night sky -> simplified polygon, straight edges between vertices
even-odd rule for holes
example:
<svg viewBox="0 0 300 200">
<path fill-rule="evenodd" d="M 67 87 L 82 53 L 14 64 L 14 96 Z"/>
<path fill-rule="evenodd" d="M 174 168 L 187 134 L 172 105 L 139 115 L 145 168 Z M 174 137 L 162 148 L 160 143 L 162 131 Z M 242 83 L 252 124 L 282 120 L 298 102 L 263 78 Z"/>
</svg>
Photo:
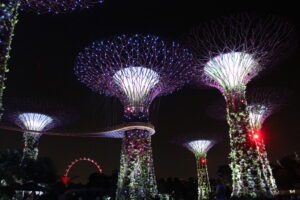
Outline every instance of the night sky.
<svg viewBox="0 0 300 200">
<path fill-rule="evenodd" d="M 51 104 L 53 99 L 59 99 L 60 108 L 67 107 L 72 109 L 80 118 L 56 130 L 62 132 L 86 132 L 100 130 L 121 119 L 120 104 L 117 99 L 96 94 L 91 91 L 77 80 L 73 72 L 74 63 L 78 52 L 93 41 L 102 39 L 118 34 L 150 33 L 169 39 L 182 40 L 189 30 L 203 22 L 227 14 L 244 11 L 275 14 L 284 17 L 294 25 L 296 30 L 295 43 L 299 38 L 299 12 L 297 5 L 266 5 L 243 2 L 243 6 L 231 4 L 227 2 L 223 4 L 212 3 L 204 5 L 198 4 L 199 0 L 187 1 L 173 0 L 169 1 L 163 0 L 142 1 L 136 0 L 106 0 L 103 6 L 95 7 L 91 9 L 63 15 L 37 15 L 30 13 L 21 13 L 19 22 L 17 26 L 13 43 L 7 85 L 5 93 L 5 104 L 28 97 L 35 99 L 42 99 L 47 104 Z M 228 163 L 229 143 L 227 126 L 225 122 L 213 119 L 207 115 L 207 105 L 219 98 L 223 98 L 217 89 L 207 88 L 187 87 L 173 94 L 156 99 L 153 108 L 154 113 L 152 117 L 157 131 L 152 140 L 156 175 L 160 177 L 172 177 L 187 178 L 196 175 L 196 167 L 193 155 L 182 147 L 174 143 L 174 139 L 191 135 L 214 133 L 223 140 L 209 151 L 208 158 L 209 173 L 214 176 L 219 165 Z M 276 86 L 285 87 L 292 91 L 292 95 L 281 111 L 274 114 L 265 122 L 263 131 L 270 160 L 274 161 L 294 152 L 300 150 L 299 105 L 300 96 L 298 72 L 300 67 L 300 50 L 298 46 L 295 51 L 276 66 L 254 80 L 249 84 L 249 88 L 261 86 Z M 60 176 L 66 167 L 73 159 L 84 156 L 93 158 L 101 164 L 105 173 L 109 174 L 119 167 L 121 140 L 115 139 L 49 136 L 42 136 L 40 143 L 40 156 L 50 157 L 54 162 Z M 7 148 L 23 148 L 21 133 L 1 130 L 0 139 L 0 150 Z M 85 165 L 78 165 L 70 175 L 79 175 L 81 180 L 85 180 L 94 169 Z"/>
</svg>

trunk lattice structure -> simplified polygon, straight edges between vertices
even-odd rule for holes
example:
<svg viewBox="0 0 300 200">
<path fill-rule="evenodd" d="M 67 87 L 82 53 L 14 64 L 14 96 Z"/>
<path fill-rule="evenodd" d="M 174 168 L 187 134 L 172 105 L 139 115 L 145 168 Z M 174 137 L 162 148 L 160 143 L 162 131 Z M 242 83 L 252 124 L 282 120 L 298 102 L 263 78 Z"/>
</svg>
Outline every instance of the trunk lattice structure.
<svg viewBox="0 0 300 200">
<path fill-rule="evenodd" d="M 260 195 L 265 194 L 266 190 L 264 182 L 262 176 L 259 164 L 259 160 L 255 145 L 251 140 L 249 130 L 249 115 L 246 108 L 247 104 L 244 90 L 237 92 L 230 92 L 225 96 L 227 107 L 227 121 L 229 125 L 229 131 L 231 152 L 230 153 L 231 164 L 233 185 L 233 189 L 232 196 L 241 196 L 245 197 L 250 195 L 252 197 L 256 197 Z"/>
<path fill-rule="evenodd" d="M 157 190 L 156 181 L 154 173 L 152 154 L 151 145 L 151 137 L 147 131 L 135 129 L 126 132 L 123 139 L 120 164 L 121 163 L 119 175 L 118 182 L 117 194 L 116 199 L 120 200 L 127 199 L 146 199 L 146 197 L 155 197 L 157 194 Z"/>
<path fill-rule="evenodd" d="M 197 154 L 195 155 L 197 168 L 198 186 L 198 200 L 205 200 L 209 199 L 209 195 L 211 191 L 211 190 L 208 173 L 206 158 L 206 153 L 200 153 L 202 154 Z"/>
<path fill-rule="evenodd" d="M 198 182 L 198 200 L 208 200 L 210 195 L 211 190 L 207 166 L 207 152 L 215 145 L 216 141 L 216 140 L 200 138 L 198 138 L 194 140 L 187 139 L 189 140 L 183 144 L 184 147 L 191 151 L 194 155 L 196 159 L 197 174 Z"/>
<path fill-rule="evenodd" d="M 275 195 L 277 195 L 279 191 L 278 190 L 277 186 L 276 181 L 273 175 L 272 169 L 270 165 L 265 147 L 264 141 L 262 139 L 258 141 L 256 141 L 256 143 L 257 149 L 256 149 L 259 155 L 260 162 L 259 163 L 261 167 L 263 178 L 264 180 L 269 193 L 274 196 Z"/>
<path fill-rule="evenodd" d="M 24 166 L 29 162 L 33 160 L 37 160 L 38 156 L 38 148 L 40 136 L 40 134 L 35 133 L 25 132 L 23 136 L 24 143 L 23 156 L 21 161 L 21 165 Z"/>
</svg>

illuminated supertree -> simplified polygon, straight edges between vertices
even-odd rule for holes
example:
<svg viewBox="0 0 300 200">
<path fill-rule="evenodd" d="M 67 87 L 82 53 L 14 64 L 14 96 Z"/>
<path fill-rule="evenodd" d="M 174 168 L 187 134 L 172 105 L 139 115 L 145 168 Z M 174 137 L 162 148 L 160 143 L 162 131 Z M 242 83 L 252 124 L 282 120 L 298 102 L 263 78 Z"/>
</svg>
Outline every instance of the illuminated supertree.
<svg viewBox="0 0 300 200">
<path fill-rule="evenodd" d="M 61 135 L 65 134 L 50 133 L 50 130 L 59 126 L 63 124 L 65 125 L 77 119 L 77 115 L 70 106 L 62 105 L 62 101 L 54 98 L 45 100 L 40 96 L 38 100 L 32 97 L 29 98 L 25 97 L 14 99 L 8 97 L 6 100 L 6 109 L 4 113 L 4 119 L 2 124 L 8 124 L 5 126 L 9 130 L 18 132 L 23 133 L 24 148 L 23 151 L 24 152 L 21 164 L 22 166 L 26 166 L 33 161 L 37 159 L 38 155 L 38 149 L 39 141 L 42 135 L 46 134 Z M 51 104 L 47 103 L 47 102 L 51 101 Z M 16 125 L 13 127 L 10 125 Z"/>
<path fill-rule="evenodd" d="M 130 36 L 122 35 L 116 37 L 111 40 L 104 40 L 100 42 L 95 42 L 79 54 L 76 67 L 75 72 L 81 82 L 85 84 L 94 91 L 104 94 L 118 97 L 124 107 L 124 120 L 128 122 L 147 122 L 149 117 L 149 106 L 155 97 L 173 92 L 187 83 L 192 75 L 192 66 L 193 58 L 190 52 L 174 42 L 165 42 L 157 37 L 149 35 L 145 36 L 139 35 Z M 125 131 L 125 135 L 123 139 L 121 154 L 120 169 L 117 193 L 117 199 L 136 199 L 153 197 L 157 195 L 157 189 L 153 166 L 151 142 L 151 135 L 147 130 L 137 127 L 133 127 L 129 130 Z"/>
<path fill-rule="evenodd" d="M 259 162 L 262 172 L 263 178 L 267 187 L 272 195 L 278 194 L 277 186 L 275 180 L 273 176 L 272 169 L 269 163 L 266 150 L 264 141 L 261 129 L 264 122 L 267 118 L 275 112 L 278 111 L 281 106 L 289 94 L 286 90 L 283 90 L 279 88 L 260 88 L 258 89 L 251 90 L 247 92 L 247 99 L 249 103 L 247 107 L 249 113 L 250 127 L 250 133 L 254 142 L 256 143 L 256 147 L 259 155 L 260 163 Z"/>
<path fill-rule="evenodd" d="M 255 145 L 248 133 L 249 128 L 249 114 L 247 110 L 247 103 L 245 93 L 247 83 L 259 73 L 264 67 L 268 66 L 276 60 L 282 52 L 286 53 L 290 45 L 292 29 L 289 25 L 282 20 L 274 17 L 270 17 L 246 15 L 238 15 L 221 19 L 203 26 L 199 29 L 194 31 L 191 37 L 191 45 L 199 57 L 199 66 L 204 67 L 198 72 L 201 72 L 202 81 L 208 85 L 215 87 L 221 91 L 226 101 L 227 119 L 229 130 L 231 151 L 230 156 L 233 181 L 233 196 L 250 196 L 254 197 L 267 194 L 267 189 L 262 179 L 262 173 L 259 167 L 259 161 Z"/>
<path fill-rule="evenodd" d="M 24 144 L 23 155 L 21 163 L 21 165 L 26 165 L 28 161 L 32 160 L 36 160 L 38 156 L 38 148 L 39 140 L 42 134 L 47 131 L 53 128 L 59 124 L 59 122 L 57 119 L 46 114 L 30 112 L 22 112 L 18 113 L 14 113 L 11 118 L 12 119 L 14 120 L 14 123 L 24 130 L 23 138 L 24 140 Z"/>
<path fill-rule="evenodd" d="M 42 13 L 56 13 L 54 14 L 70 12 L 77 9 L 89 8 L 91 6 L 95 4 L 103 3 L 103 0 L 41 0 L 1 0 L 0 5 L 0 113 L 2 116 L 3 109 L 2 100 L 5 87 L 4 83 L 6 79 L 5 74 L 9 71 L 8 67 L 8 63 L 10 56 L 11 45 L 14 34 L 14 30 L 18 20 L 19 9 L 24 10 L 33 11 L 39 14 Z"/>
<path fill-rule="evenodd" d="M 209 199 L 209 194 L 211 191 L 207 167 L 207 152 L 212 148 L 215 143 L 215 141 L 211 140 L 206 140 L 198 139 L 200 140 L 195 140 L 188 142 L 187 142 L 182 145 L 188 149 L 195 155 L 197 168 L 198 184 L 198 200 L 202 200 Z"/>
</svg>

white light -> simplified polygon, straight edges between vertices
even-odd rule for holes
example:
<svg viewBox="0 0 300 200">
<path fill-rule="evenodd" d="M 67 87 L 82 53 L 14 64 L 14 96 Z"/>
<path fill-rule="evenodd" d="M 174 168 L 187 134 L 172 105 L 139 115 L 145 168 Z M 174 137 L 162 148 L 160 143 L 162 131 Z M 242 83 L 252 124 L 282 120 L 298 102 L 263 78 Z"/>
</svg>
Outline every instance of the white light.
<svg viewBox="0 0 300 200">
<path fill-rule="evenodd" d="M 290 195 L 291 194 L 295 194 L 296 192 L 296 190 L 289 190 Z"/>
<path fill-rule="evenodd" d="M 246 84 L 255 74 L 258 67 L 258 63 L 254 59 L 252 55 L 246 53 L 240 52 L 230 52 L 232 53 L 221 54 L 217 56 L 212 59 L 205 65 L 204 70 L 205 75 L 212 79 L 224 89 L 233 90 L 242 86 Z"/>
<path fill-rule="evenodd" d="M 209 140 L 195 140 L 197 141 L 193 141 L 186 144 L 186 147 L 191 151 L 195 153 L 206 153 L 213 145 L 214 144 L 213 141 Z"/>
<path fill-rule="evenodd" d="M 250 125 L 251 127 L 256 129 L 260 129 L 266 117 L 266 115 L 268 110 L 266 106 L 262 105 L 248 105 L 247 107 L 249 114 L 249 119 Z"/>
<path fill-rule="evenodd" d="M 159 74 L 154 71 L 148 68 L 142 67 L 127 67 L 129 68 L 125 68 L 118 71 L 114 74 L 113 78 L 115 82 L 122 90 L 126 95 L 131 106 L 142 106 L 146 99 L 150 91 L 159 81 Z"/>
<path fill-rule="evenodd" d="M 53 122 L 53 119 L 50 117 L 46 115 L 37 113 L 23 113 L 18 116 L 19 120 L 23 123 L 24 128 L 29 130 L 36 131 L 43 131 L 47 125 L 48 125 Z"/>
</svg>

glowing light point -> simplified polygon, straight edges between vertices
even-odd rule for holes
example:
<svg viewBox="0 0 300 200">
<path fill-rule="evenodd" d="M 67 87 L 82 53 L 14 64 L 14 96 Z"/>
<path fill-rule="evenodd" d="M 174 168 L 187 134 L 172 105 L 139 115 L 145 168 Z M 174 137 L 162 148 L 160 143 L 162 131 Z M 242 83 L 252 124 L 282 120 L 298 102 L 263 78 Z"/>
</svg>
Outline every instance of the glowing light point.
<svg viewBox="0 0 300 200">
<path fill-rule="evenodd" d="M 66 185 L 70 182 L 70 177 L 62 176 L 61 179 L 62 183 Z"/>
<path fill-rule="evenodd" d="M 259 139 L 259 134 L 257 133 L 256 132 L 253 136 L 253 137 L 255 140 Z"/>
<path fill-rule="evenodd" d="M 200 161 L 202 165 L 206 164 L 206 159 L 201 159 Z"/>
</svg>

